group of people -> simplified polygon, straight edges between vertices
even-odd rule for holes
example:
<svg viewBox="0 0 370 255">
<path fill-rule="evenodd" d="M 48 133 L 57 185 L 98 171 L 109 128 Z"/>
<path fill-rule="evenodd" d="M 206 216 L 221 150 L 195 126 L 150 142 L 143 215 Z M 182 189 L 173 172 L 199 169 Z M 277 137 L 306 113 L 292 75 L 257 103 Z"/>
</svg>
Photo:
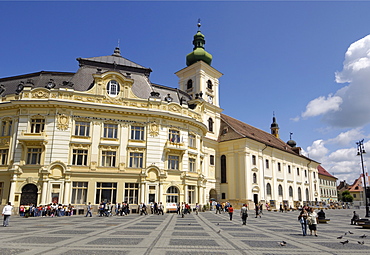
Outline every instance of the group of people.
<svg viewBox="0 0 370 255">
<path fill-rule="evenodd" d="M 164 204 L 163 206 L 162 202 L 156 203 L 158 202 L 151 202 L 149 206 L 151 214 L 164 215 Z M 139 211 L 140 215 L 147 215 L 148 213 L 146 204 L 142 202 L 139 206 Z"/>
<path fill-rule="evenodd" d="M 314 234 L 317 238 L 317 231 L 318 217 L 319 217 L 318 213 L 315 212 L 314 208 L 304 206 L 306 207 L 303 207 L 298 217 L 298 219 L 300 223 L 302 228 L 303 236 L 306 236 L 307 234 L 307 226 L 310 231 L 310 235 Z M 320 213 L 321 217 L 324 217 L 325 219 L 325 214 L 321 209 Z"/>
<path fill-rule="evenodd" d="M 67 205 L 64 205 L 56 203 L 49 203 L 51 204 L 35 206 L 34 204 L 20 205 L 19 210 L 19 215 L 22 217 L 53 217 L 72 216 L 74 213 L 74 208 L 71 204 Z"/>
<path fill-rule="evenodd" d="M 99 213 L 99 217 L 103 217 L 103 216 L 107 217 L 115 215 L 116 216 L 124 216 L 129 214 L 130 212 L 130 208 L 129 203 L 125 202 L 113 204 L 109 202 L 102 201 L 99 205 L 99 210 L 98 208 Z M 90 216 L 91 218 L 92 216 L 92 207 L 90 202 L 89 201 L 87 208 L 87 212 L 85 216 L 86 217 Z"/>
</svg>

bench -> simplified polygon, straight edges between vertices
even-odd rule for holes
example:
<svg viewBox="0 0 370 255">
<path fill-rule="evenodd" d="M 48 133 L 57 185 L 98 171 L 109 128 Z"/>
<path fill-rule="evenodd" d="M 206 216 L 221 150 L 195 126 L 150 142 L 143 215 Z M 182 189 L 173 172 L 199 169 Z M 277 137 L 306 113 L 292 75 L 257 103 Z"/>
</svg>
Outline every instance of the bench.
<svg viewBox="0 0 370 255">
<path fill-rule="evenodd" d="M 365 229 L 370 229 L 370 223 L 366 223 L 368 224 L 364 224 L 361 226 Z"/>
<path fill-rule="evenodd" d="M 368 219 L 358 219 L 360 220 L 356 220 L 355 223 L 355 224 L 359 225 L 370 224 L 370 220 Z"/>
<path fill-rule="evenodd" d="M 328 223 L 329 220 L 330 222 L 330 219 L 318 219 L 319 224 L 324 224 Z"/>
</svg>

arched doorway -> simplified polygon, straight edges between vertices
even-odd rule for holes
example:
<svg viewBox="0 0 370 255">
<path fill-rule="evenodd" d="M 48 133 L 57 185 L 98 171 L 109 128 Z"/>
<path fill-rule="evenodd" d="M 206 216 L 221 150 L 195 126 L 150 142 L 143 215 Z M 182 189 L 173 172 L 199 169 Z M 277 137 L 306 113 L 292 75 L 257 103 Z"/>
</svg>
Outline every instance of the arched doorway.
<svg viewBox="0 0 370 255">
<path fill-rule="evenodd" d="M 32 184 L 26 184 L 22 189 L 21 199 L 20 204 L 23 205 L 32 204 L 37 205 L 37 198 L 38 194 L 37 193 L 38 189 L 36 185 Z"/>
<path fill-rule="evenodd" d="M 209 196 L 210 200 L 214 200 L 217 201 L 218 199 L 217 195 L 217 191 L 215 189 L 211 189 L 209 193 Z"/>
</svg>

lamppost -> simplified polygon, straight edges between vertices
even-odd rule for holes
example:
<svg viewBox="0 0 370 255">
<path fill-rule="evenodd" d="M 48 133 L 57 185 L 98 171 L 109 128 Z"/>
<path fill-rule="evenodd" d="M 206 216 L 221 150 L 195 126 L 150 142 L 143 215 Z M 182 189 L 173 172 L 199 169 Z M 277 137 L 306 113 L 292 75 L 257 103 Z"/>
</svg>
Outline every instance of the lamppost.
<svg viewBox="0 0 370 255">
<path fill-rule="evenodd" d="M 365 154 L 364 144 L 363 146 L 364 139 L 363 139 L 358 142 L 356 142 L 358 151 L 357 155 L 361 156 L 361 162 L 363 178 L 364 186 L 363 184 L 364 189 L 365 199 L 366 210 L 366 214 L 365 217 L 370 217 L 369 212 L 369 205 L 367 195 L 367 191 L 366 180 L 367 176 L 365 176 L 364 165 L 363 158 L 363 154 Z"/>
</svg>

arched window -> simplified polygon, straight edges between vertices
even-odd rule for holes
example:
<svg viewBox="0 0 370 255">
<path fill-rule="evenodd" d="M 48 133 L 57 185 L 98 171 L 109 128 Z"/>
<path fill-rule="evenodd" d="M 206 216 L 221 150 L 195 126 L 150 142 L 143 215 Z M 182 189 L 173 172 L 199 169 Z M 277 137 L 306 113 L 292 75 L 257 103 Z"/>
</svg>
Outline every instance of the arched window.
<svg viewBox="0 0 370 255">
<path fill-rule="evenodd" d="M 290 185 L 289 187 L 289 196 L 292 197 L 293 197 L 293 189 Z"/>
<path fill-rule="evenodd" d="M 257 183 L 257 177 L 256 173 L 253 173 L 253 183 Z"/>
<path fill-rule="evenodd" d="M 207 88 L 210 90 L 212 90 L 213 86 L 212 82 L 213 81 L 209 80 L 207 82 Z"/>
<path fill-rule="evenodd" d="M 309 191 L 307 187 L 306 189 L 306 193 L 305 191 L 306 195 L 306 201 L 310 201 L 309 198 Z"/>
<path fill-rule="evenodd" d="M 221 157 L 221 183 L 226 183 L 227 181 L 227 177 L 226 162 L 226 157 L 227 156 L 223 155 Z"/>
<path fill-rule="evenodd" d="M 278 194 L 279 196 L 283 196 L 283 189 L 281 184 L 279 184 L 278 189 Z"/>
<path fill-rule="evenodd" d="M 187 82 L 187 90 L 188 90 L 192 89 L 193 85 L 193 82 L 190 78 Z"/>
<path fill-rule="evenodd" d="M 266 191 L 267 195 L 271 195 L 271 187 L 270 183 L 267 183 L 266 187 Z"/>
<path fill-rule="evenodd" d="M 212 118 L 209 118 L 208 121 L 208 130 L 209 132 L 213 132 L 213 123 L 214 123 Z"/>
<path fill-rule="evenodd" d="M 302 201 L 301 189 L 302 188 L 298 187 L 298 200 L 301 201 Z"/>
<path fill-rule="evenodd" d="M 174 186 L 172 186 L 167 189 L 167 194 L 166 199 L 167 203 L 178 203 L 178 199 L 179 193 L 178 188 Z"/>
<path fill-rule="evenodd" d="M 112 80 L 108 82 L 107 87 L 107 91 L 108 95 L 114 97 L 118 95 L 119 93 L 120 88 L 118 82 L 114 80 Z"/>
</svg>

